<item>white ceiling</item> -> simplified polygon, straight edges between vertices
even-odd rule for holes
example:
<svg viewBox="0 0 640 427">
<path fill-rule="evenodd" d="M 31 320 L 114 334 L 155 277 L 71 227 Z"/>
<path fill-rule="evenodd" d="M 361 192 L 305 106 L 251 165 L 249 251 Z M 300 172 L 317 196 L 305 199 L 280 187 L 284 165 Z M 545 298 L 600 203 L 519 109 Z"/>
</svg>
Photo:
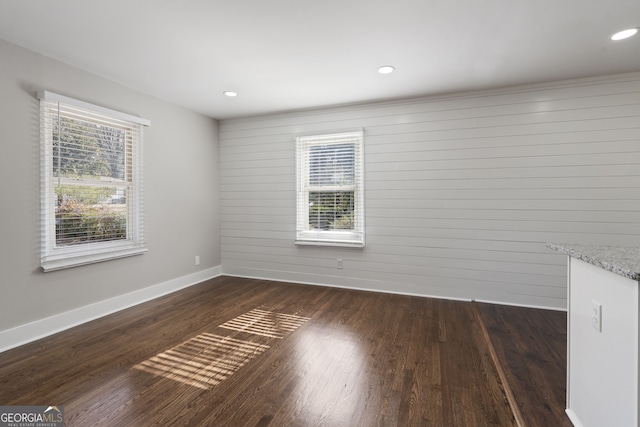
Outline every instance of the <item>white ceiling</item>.
<svg viewBox="0 0 640 427">
<path fill-rule="evenodd" d="M 611 34 L 624 28 L 640 26 L 640 0 L 221 0 L 0 0 L 0 38 L 49 56 L 165 100 L 220 119 L 330 105 L 436 94 L 640 70 L 640 36 L 614 43 L 608 39 Z M 375 69 L 389 63 L 397 68 L 392 75 L 379 75 Z M 235 99 L 221 95 L 225 89 L 240 93 Z"/>
</svg>

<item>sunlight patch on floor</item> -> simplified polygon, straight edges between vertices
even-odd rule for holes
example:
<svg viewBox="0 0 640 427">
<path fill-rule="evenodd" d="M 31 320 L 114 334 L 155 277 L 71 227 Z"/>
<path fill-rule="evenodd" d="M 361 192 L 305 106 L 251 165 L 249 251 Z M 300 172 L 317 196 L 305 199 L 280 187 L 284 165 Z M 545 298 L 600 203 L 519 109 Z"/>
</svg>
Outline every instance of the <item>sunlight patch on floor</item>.
<svg viewBox="0 0 640 427">
<path fill-rule="evenodd" d="M 203 389 L 208 389 L 221 383 L 253 358 L 267 350 L 270 346 L 207 333 L 203 333 L 179 345 L 146 360 L 133 367 L 139 370 Z"/>
<path fill-rule="evenodd" d="M 310 319 L 310 318 L 295 315 L 279 313 L 258 309 L 254 309 L 219 326 L 222 328 L 245 332 L 262 336 L 281 339 L 297 329 Z"/>
</svg>

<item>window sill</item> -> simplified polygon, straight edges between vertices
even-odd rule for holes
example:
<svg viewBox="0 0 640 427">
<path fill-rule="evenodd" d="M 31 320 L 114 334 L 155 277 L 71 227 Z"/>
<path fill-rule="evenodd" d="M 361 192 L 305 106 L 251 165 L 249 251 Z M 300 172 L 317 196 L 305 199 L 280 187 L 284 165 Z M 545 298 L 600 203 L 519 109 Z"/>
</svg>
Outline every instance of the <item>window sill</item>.
<svg viewBox="0 0 640 427">
<path fill-rule="evenodd" d="M 365 246 L 364 242 L 348 241 L 336 241 L 304 240 L 296 240 L 294 245 L 307 246 L 316 246 L 339 247 L 358 248 L 362 248 Z"/>
<path fill-rule="evenodd" d="M 114 251 L 110 251 L 103 253 L 96 253 L 87 255 L 71 256 L 59 259 L 55 259 L 41 262 L 41 266 L 44 272 L 54 271 L 78 266 L 91 264 L 115 259 L 138 255 L 148 252 L 146 248 L 130 248 L 128 249 L 122 249 Z"/>
</svg>

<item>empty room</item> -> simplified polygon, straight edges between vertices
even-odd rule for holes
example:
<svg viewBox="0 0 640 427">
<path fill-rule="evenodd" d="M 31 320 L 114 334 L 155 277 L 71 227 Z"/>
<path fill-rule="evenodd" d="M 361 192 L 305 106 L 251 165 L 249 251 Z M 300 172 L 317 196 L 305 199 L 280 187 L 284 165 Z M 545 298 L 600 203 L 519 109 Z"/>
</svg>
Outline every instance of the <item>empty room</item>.
<svg viewBox="0 0 640 427">
<path fill-rule="evenodd" d="M 0 4 L 0 193 L 0 426 L 454 426 L 639 427 L 640 371 L 640 34 L 640 3 L 636 0 L 497 1 L 317 1 L 3 0 Z"/>
</svg>

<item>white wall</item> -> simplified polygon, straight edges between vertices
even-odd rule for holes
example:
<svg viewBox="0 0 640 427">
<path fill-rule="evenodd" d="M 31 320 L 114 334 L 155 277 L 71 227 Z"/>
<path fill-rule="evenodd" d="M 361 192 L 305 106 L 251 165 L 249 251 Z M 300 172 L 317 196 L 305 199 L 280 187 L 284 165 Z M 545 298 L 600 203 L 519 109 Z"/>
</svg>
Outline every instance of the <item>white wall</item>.
<svg viewBox="0 0 640 427">
<path fill-rule="evenodd" d="M 640 73 L 635 73 L 455 95 L 324 109 L 222 121 L 220 125 L 220 146 L 222 263 L 225 274 L 334 285 L 375 290 L 557 308 L 566 308 L 566 258 L 545 248 L 547 241 L 604 244 L 637 245 L 640 229 Z M 367 246 L 361 250 L 294 246 L 294 134 L 365 127 L 366 227 Z M 344 270 L 336 269 L 336 258 L 344 258 Z"/>
<path fill-rule="evenodd" d="M 2 198 L 0 216 L 0 338 L 7 337 L 1 332 L 72 311 L 89 317 L 101 309 L 100 303 L 132 292 L 149 297 L 153 292 L 141 292 L 153 286 L 167 283 L 174 284 L 210 273 L 220 266 L 218 155 L 218 125 L 215 120 L 172 105 L 62 63 L 0 40 L 0 194 Z M 152 126 L 145 129 L 144 160 L 145 239 L 148 243 L 149 252 L 144 255 L 43 274 L 39 266 L 40 248 L 39 161 L 39 105 L 35 95 L 37 90 L 47 90 L 149 119 Z M 18 328 L 10 339 L 30 339 Z M 200 255 L 201 265 L 194 266 L 194 255 Z M 122 300 L 111 301 L 109 308 L 115 308 Z M 0 349 L 12 345 L 7 342 L 0 342 Z"/>
</svg>

